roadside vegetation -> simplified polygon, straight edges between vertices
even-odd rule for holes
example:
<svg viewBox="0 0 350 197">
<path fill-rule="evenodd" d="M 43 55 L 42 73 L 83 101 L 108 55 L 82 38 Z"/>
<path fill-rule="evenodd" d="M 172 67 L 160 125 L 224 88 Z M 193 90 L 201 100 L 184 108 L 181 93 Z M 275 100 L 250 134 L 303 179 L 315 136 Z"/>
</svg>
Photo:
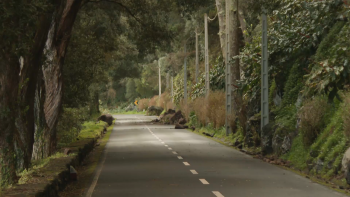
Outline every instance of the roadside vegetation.
<svg viewBox="0 0 350 197">
<path fill-rule="evenodd" d="M 150 98 L 158 92 L 158 68 L 155 61 L 166 51 L 170 51 L 169 44 L 182 30 L 181 26 L 175 27 L 168 24 L 181 21 L 184 16 L 189 16 L 199 5 L 208 7 L 211 2 L 206 0 L 152 1 L 146 0 L 116 1 L 62 0 L 54 1 L 38 0 L 36 1 L 4 1 L 0 3 L 0 41 L 2 49 L 0 55 L 0 190 L 17 183 L 22 171 L 31 169 L 36 162 L 50 157 L 60 152 L 60 148 L 81 138 L 94 135 L 97 127 L 94 123 L 104 109 L 112 110 L 122 103 L 132 104 L 138 98 Z M 120 112 L 124 113 L 123 108 Z"/>
<path fill-rule="evenodd" d="M 259 10 L 261 5 L 257 2 L 239 1 L 238 9 L 243 14 L 238 17 L 240 30 L 238 46 L 240 53 L 232 57 L 232 61 L 239 62 L 238 69 L 241 77 L 235 79 L 236 90 L 233 94 L 236 99 L 235 108 L 228 123 L 232 128 L 229 135 L 226 135 L 225 124 L 225 64 L 222 37 L 223 30 L 220 13 L 226 13 L 222 7 L 215 7 L 205 10 L 198 10 L 187 22 L 184 32 L 192 32 L 203 27 L 202 17 L 203 13 L 209 13 L 209 18 L 214 18 L 218 12 L 217 19 L 209 22 L 209 81 L 211 90 L 207 98 L 205 94 L 204 45 L 204 37 L 200 36 L 200 54 L 199 75 L 196 79 L 195 42 L 187 44 L 188 54 L 183 54 L 183 47 L 174 47 L 174 53 L 168 54 L 162 60 L 163 65 L 171 65 L 168 72 L 164 72 L 164 77 L 168 73 L 172 74 L 174 82 L 174 103 L 176 110 L 181 110 L 190 127 L 195 127 L 197 132 L 206 133 L 241 149 L 263 155 L 273 160 L 281 159 L 294 169 L 326 181 L 331 181 L 344 186 L 350 184 L 350 180 L 346 180 L 348 171 L 346 162 L 342 164 L 343 158 L 348 159 L 344 153 L 350 146 L 349 130 L 350 114 L 349 105 L 350 41 L 350 2 L 341 0 L 317 1 L 284 0 L 265 2 L 264 6 L 268 9 L 269 21 L 269 89 L 270 123 L 261 131 L 260 113 L 261 105 L 261 38 L 262 30 Z M 184 102 L 184 71 L 183 63 L 184 55 L 187 56 L 187 79 L 188 101 Z M 194 40 L 194 35 L 180 35 L 184 38 Z M 225 1 L 216 0 L 216 5 L 222 5 Z M 142 106 L 147 107 L 146 101 Z"/>
</svg>

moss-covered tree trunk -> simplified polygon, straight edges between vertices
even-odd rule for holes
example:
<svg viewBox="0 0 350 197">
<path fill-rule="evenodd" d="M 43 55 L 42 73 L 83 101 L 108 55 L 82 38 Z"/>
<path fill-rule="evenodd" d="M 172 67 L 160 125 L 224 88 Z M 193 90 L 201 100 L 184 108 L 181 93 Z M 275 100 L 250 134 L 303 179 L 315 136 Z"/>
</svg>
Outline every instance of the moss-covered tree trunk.
<svg viewBox="0 0 350 197">
<path fill-rule="evenodd" d="M 30 55 L 27 56 L 21 59 L 22 66 L 21 67 L 20 82 L 20 86 L 18 98 L 18 107 L 16 121 L 16 125 L 19 132 L 19 136 L 16 144 L 22 149 L 23 157 L 23 161 L 20 163 L 23 163 L 23 168 L 29 168 L 31 160 L 33 148 L 34 140 L 34 105 L 35 91 L 37 83 L 37 77 L 41 63 L 42 58 L 43 50 L 47 36 L 50 24 L 50 19 L 51 14 L 43 14 L 40 19 L 40 24 L 38 27 Z"/>
<path fill-rule="evenodd" d="M 47 37 L 48 27 L 47 14 L 43 14 L 39 19 L 37 28 L 34 37 L 34 42 L 29 46 L 29 50 L 20 57 L 14 53 L 1 53 L 0 56 L 1 61 L 0 68 L 0 153 L 0 158 L 1 162 L 0 169 L 1 174 L 0 178 L 1 186 L 14 183 L 16 179 L 15 173 L 16 167 L 25 168 L 29 168 L 34 139 L 34 120 L 33 116 L 34 98 L 34 93 L 36 82 L 36 77 L 42 56 L 43 47 Z M 15 149 L 15 143 L 17 148 L 17 155 Z"/>
<path fill-rule="evenodd" d="M 17 109 L 17 103 L 16 99 L 18 95 L 19 77 L 20 67 L 17 57 L 10 54 L 5 54 L 1 53 L 0 74 L 0 140 L 0 186 L 2 187 L 15 182 L 15 163 L 16 163 L 14 155 L 14 133 L 17 132 L 15 125 L 15 120 Z"/>
<path fill-rule="evenodd" d="M 94 90 L 92 94 L 92 98 L 90 104 L 90 115 L 92 115 L 100 112 L 99 107 L 99 92 L 96 90 Z"/>
</svg>

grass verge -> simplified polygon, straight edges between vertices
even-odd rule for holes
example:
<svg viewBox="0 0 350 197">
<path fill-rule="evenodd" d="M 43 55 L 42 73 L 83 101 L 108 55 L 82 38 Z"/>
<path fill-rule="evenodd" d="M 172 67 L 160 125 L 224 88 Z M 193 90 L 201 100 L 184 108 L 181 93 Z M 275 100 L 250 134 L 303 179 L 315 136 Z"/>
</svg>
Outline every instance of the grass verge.
<svg viewBox="0 0 350 197">
<path fill-rule="evenodd" d="M 99 145 L 95 147 L 95 148 L 87 157 L 84 161 L 83 164 L 76 169 L 78 173 L 78 181 L 73 182 L 68 185 L 60 194 L 61 197 L 72 197 L 70 196 L 79 197 L 84 196 L 86 189 L 90 186 L 92 178 L 93 178 L 95 170 L 103 154 L 106 145 L 109 139 L 111 134 L 114 127 L 114 122 L 111 126 L 107 128 L 107 132 L 98 142 Z"/>
<path fill-rule="evenodd" d="M 57 153 L 49 157 L 44 159 L 38 160 L 32 162 L 32 167 L 17 174 L 22 178 L 20 178 L 18 183 L 20 184 L 24 184 L 31 183 L 31 180 L 35 174 L 37 170 L 44 168 L 51 160 L 75 156 L 75 154 L 65 155 L 65 154 L 61 152 L 57 152 Z M 80 141 L 85 139 L 94 138 L 99 135 L 103 129 L 106 125 L 106 123 L 104 122 L 99 122 L 97 123 L 92 121 L 88 121 L 83 123 L 83 128 L 80 133 L 78 138 Z"/>
</svg>

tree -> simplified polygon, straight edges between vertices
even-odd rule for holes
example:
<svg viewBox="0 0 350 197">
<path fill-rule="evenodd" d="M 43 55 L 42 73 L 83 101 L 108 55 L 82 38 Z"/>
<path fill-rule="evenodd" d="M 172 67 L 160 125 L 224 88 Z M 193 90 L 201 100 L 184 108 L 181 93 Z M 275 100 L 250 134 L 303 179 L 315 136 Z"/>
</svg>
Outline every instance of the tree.
<svg viewBox="0 0 350 197">
<path fill-rule="evenodd" d="M 45 1 L 36 1 L 34 5 L 24 1 L 18 2 L 8 1 L 0 3 L 0 11 L 1 15 L 0 20 L 2 27 L 0 31 L 1 43 L 2 49 L 0 53 L 0 130 L 0 187 L 14 183 L 15 179 L 15 172 L 17 164 L 17 160 L 14 154 L 14 143 L 19 147 L 23 157 L 18 158 L 22 163 L 21 167 L 29 168 L 33 140 L 34 126 L 33 112 L 34 100 L 34 92 L 36 84 L 36 74 L 39 70 L 42 52 L 46 39 L 51 16 L 50 4 Z"/>
<path fill-rule="evenodd" d="M 88 0 L 57 0 L 51 1 L 38 0 L 36 1 L 5 1 L 0 3 L 1 23 L 0 37 L 2 49 L 0 53 L 0 136 L 1 186 L 15 182 L 15 172 L 16 160 L 14 156 L 14 147 L 20 147 L 22 154 L 17 156 L 18 163 L 23 163 L 23 167 L 28 168 L 31 158 L 42 158 L 54 153 L 56 146 L 56 126 L 62 106 L 63 90 L 63 79 L 64 63 L 71 37 L 74 23 L 79 11 L 85 6 L 101 4 L 110 13 L 120 12 L 132 19 L 128 23 L 136 33 L 130 33 L 130 38 L 139 49 L 138 57 L 140 58 L 147 54 L 154 52 L 156 48 L 167 47 L 173 35 L 167 24 L 168 17 L 167 13 L 171 10 L 191 10 L 202 1 L 181 0 L 176 2 L 166 0 L 162 1 L 134 0 L 122 2 L 111 0 L 92 1 Z M 32 156 L 33 144 L 35 152 Z M 111 7 L 119 9 L 107 9 Z"/>
</svg>

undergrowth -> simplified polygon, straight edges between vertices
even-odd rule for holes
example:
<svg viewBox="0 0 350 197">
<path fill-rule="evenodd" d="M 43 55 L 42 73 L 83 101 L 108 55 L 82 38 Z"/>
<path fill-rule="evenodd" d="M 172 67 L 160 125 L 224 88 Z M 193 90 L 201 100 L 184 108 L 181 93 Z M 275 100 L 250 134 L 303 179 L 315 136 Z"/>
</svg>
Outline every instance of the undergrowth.
<svg viewBox="0 0 350 197">
<path fill-rule="evenodd" d="M 341 173 L 341 163 L 344 153 L 348 147 L 348 138 L 344 135 L 343 121 L 342 117 L 344 112 L 344 105 L 338 101 L 333 104 L 331 109 L 328 109 L 324 116 L 323 123 L 325 126 L 317 136 L 314 142 L 309 146 L 304 144 L 304 137 L 302 133 L 299 133 L 297 137 L 293 141 L 292 147 L 290 151 L 286 154 L 281 157 L 284 159 L 290 161 L 293 166 L 298 169 L 303 170 L 310 170 L 310 174 L 317 174 L 321 175 L 324 179 L 330 179 L 336 175 Z"/>
<path fill-rule="evenodd" d="M 87 121 L 89 122 L 84 122 L 82 125 L 83 128 L 79 134 L 78 138 L 81 139 L 94 138 L 98 135 L 100 135 L 102 129 L 106 126 L 107 126 L 107 123 L 101 121 L 97 122 L 91 121 Z"/>
<path fill-rule="evenodd" d="M 24 184 L 28 183 L 28 182 L 32 177 L 35 172 L 44 167 L 53 159 L 63 158 L 68 156 L 63 153 L 57 153 L 47 158 L 39 160 L 33 161 L 32 166 L 30 169 L 22 171 L 23 172 L 18 173 L 18 177 L 19 175 L 21 177 L 18 182 L 18 184 Z M 71 154 L 70 156 L 74 155 L 75 154 Z"/>
<path fill-rule="evenodd" d="M 63 153 L 59 152 L 57 152 L 57 153 L 47 158 L 33 161 L 32 166 L 30 169 L 21 172 L 17 174 L 21 177 L 19 180 L 19 184 L 24 184 L 28 183 L 33 176 L 34 173 L 40 169 L 46 166 L 51 160 L 60 158 L 69 157 Z M 80 140 L 91 138 L 95 138 L 96 136 L 100 135 L 103 128 L 107 126 L 108 125 L 104 122 L 100 121 L 100 122 L 91 121 L 87 121 L 82 124 L 82 128 L 77 138 Z M 70 154 L 69 156 L 74 156 L 74 154 Z M 76 139 L 71 142 L 78 140 Z M 108 128 L 111 129 L 112 127 Z"/>
</svg>

